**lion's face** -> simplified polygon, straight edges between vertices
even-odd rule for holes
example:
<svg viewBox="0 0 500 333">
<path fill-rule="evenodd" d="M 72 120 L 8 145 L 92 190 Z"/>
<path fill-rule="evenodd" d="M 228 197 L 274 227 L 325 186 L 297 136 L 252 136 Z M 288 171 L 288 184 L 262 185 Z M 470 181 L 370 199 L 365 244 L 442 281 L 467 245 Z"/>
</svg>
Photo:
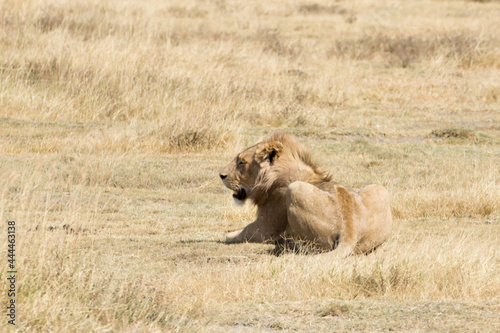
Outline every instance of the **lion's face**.
<svg viewBox="0 0 500 333">
<path fill-rule="evenodd" d="M 273 161 L 281 154 L 283 147 L 280 142 L 271 142 L 269 143 L 260 143 L 254 146 L 250 147 L 238 154 L 234 160 L 220 170 L 219 175 L 224 185 L 234 192 L 233 197 L 236 202 L 244 202 L 250 195 L 263 168 L 267 168 L 272 165 Z"/>
</svg>

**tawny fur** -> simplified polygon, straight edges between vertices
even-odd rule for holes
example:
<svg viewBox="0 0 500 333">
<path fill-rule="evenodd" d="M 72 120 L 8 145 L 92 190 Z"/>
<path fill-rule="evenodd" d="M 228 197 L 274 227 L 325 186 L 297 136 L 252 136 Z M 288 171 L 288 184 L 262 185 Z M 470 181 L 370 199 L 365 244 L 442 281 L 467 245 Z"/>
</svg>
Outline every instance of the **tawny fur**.
<svg viewBox="0 0 500 333">
<path fill-rule="evenodd" d="M 250 242 L 273 242 L 283 238 L 306 241 L 325 251 L 330 251 L 343 257 L 353 253 L 362 253 L 371 251 L 380 245 L 389 237 L 392 223 L 388 193 L 385 188 L 379 185 L 369 185 L 357 193 L 333 181 L 331 176 L 314 163 L 311 154 L 291 136 L 277 131 L 266 139 L 244 150 L 230 163 L 220 171 L 224 185 L 235 192 L 234 196 L 237 201 L 251 200 L 257 207 L 257 218 L 244 229 L 230 233 L 226 237 L 227 243 Z"/>
</svg>

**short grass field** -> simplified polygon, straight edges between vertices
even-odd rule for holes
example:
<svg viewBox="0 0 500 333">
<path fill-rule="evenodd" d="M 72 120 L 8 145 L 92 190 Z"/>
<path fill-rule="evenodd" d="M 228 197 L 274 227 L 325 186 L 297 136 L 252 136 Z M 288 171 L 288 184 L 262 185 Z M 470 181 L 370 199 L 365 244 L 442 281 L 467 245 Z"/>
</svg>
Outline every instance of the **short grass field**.
<svg viewBox="0 0 500 333">
<path fill-rule="evenodd" d="M 500 324 L 500 1 L 423 0 L 419 1 L 373 0 L 340 1 L 212 0 L 161 1 L 5 0 L 0 2 L 0 222 L 1 332 L 10 332 L 450 332 L 499 332 Z M 390 190 L 394 224 L 392 237 L 374 253 L 333 261 L 307 253 L 276 252 L 273 245 L 256 244 L 225 245 L 225 232 L 242 228 L 254 218 L 255 206 L 235 207 L 230 192 L 221 185 L 217 172 L 241 150 L 276 130 L 291 133 L 312 152 L 317 162 L 337 181 L 353 189 L 380 182 Z M 7 220 L 16 222 L 16 326 L 8 324 L 8 251 Z"/>
</svg>

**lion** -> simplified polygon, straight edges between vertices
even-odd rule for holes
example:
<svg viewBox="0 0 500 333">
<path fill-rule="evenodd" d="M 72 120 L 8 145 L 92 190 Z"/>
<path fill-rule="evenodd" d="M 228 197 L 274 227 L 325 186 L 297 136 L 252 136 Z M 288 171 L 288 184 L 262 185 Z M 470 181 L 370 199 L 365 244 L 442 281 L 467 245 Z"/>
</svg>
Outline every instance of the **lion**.
<svg viewBox="0 0 500 333">
<path fill-rule="evenodd" d="M 315 164 L 310 153 L 290 135 L 282 132 L 275 132 L 265 139 L 239 153 L 234 160 L 220 170 L 219 175 L 224 185 L 233 192 L 233 198 L 238 204 L 249 200 L 257 206 L 256 220 L 240 230 L 226 234 L 226 243 L 256 242 L 261 243 L 276 243 L 285 239 L 312 244 L 322 252 L 333 253 L 341 258 L 353 254 L 370 253 L 387 240 L 391 232 L 392 220 L 388 191 L 381 185 L 374 184 L 366 186 L 358 192 L 351 190 L 332 180 L 332 176 Z"/>
</svg>

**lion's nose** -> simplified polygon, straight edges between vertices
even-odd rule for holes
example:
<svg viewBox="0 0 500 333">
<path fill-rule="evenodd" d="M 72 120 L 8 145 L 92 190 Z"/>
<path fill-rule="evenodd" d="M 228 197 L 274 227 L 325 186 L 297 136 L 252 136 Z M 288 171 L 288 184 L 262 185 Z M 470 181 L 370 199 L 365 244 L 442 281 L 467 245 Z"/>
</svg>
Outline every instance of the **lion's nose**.
<svg viewBox="0 0 500 333">
<path fill-rule="evenodd" d="M 228 175 L 220 174 L 219 174 L 220 177 L 223 181 L 227 176 Z"/>
</svg>

